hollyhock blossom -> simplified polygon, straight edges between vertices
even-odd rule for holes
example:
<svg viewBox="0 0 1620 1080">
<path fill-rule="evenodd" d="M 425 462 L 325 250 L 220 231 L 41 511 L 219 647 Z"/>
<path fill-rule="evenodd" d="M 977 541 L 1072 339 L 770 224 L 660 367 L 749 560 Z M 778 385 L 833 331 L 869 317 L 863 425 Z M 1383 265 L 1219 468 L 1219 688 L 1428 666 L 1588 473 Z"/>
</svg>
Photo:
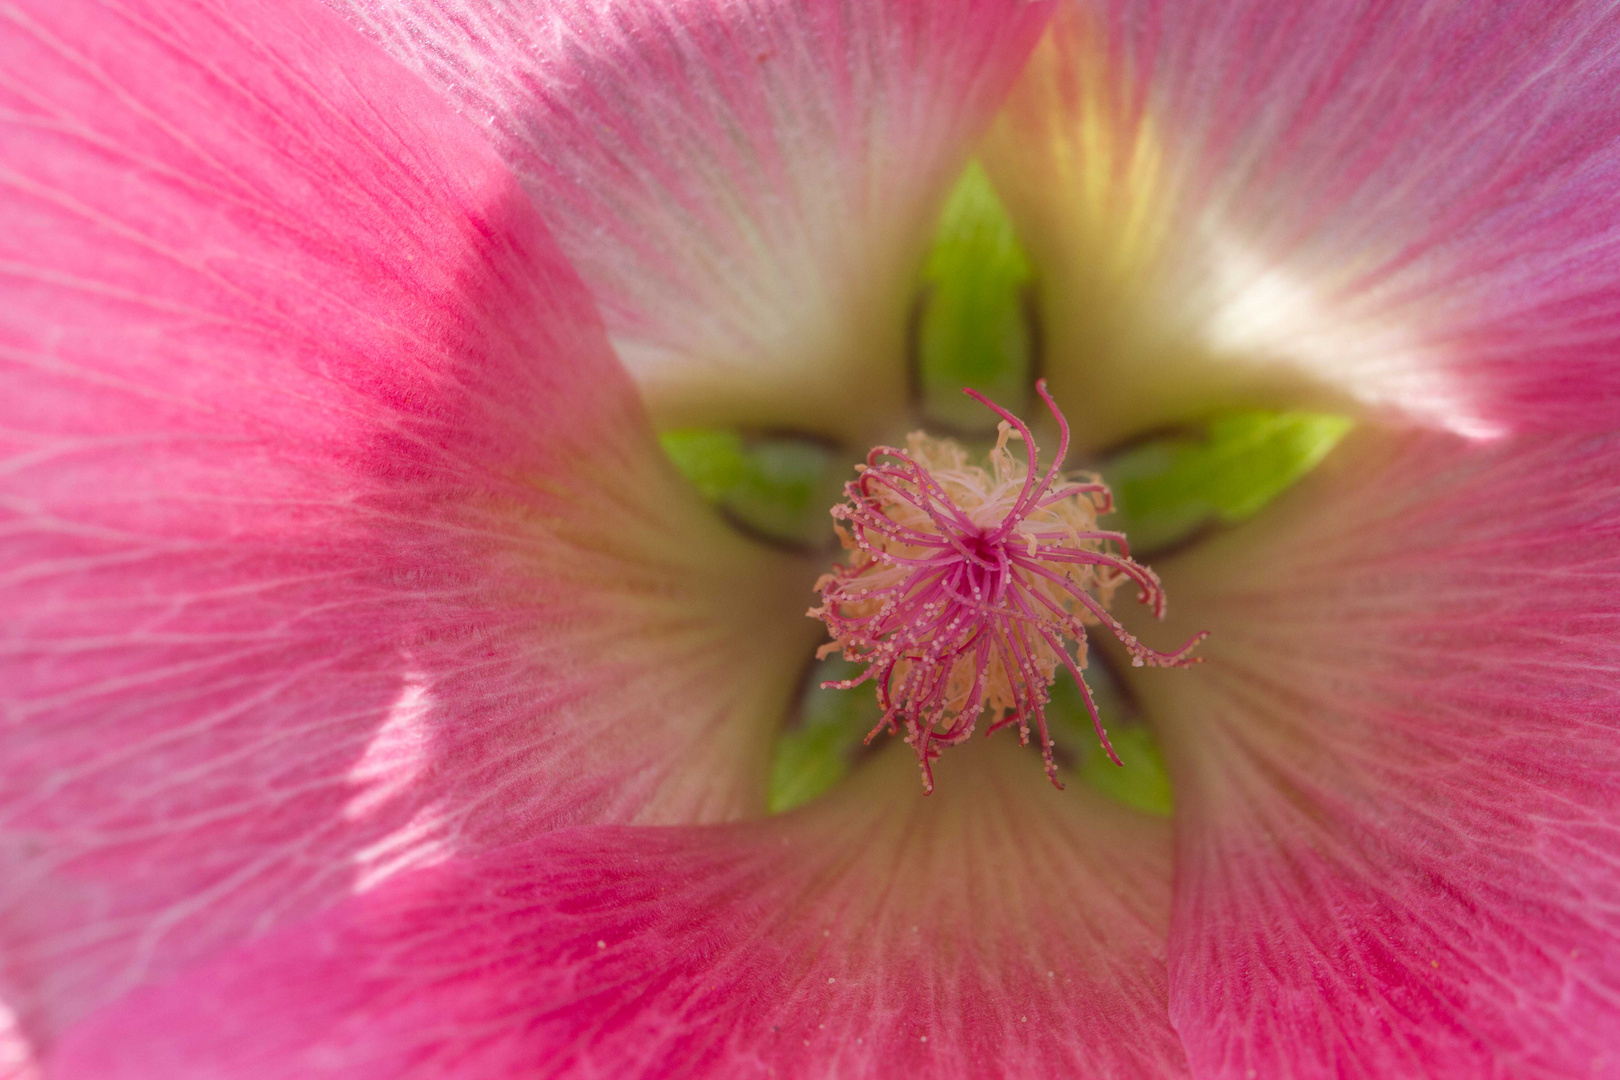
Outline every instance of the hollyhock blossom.
<svg viewBox="0 0 1620 1080">
<path fill-rule="evenodd" d="M 28 2 L 0 11 L 0 323 L 5 727 L 0 735 L 0 1069 L 58 1076 L 1599 1076 L 1620 1074 L 1620 440 L 1618 20 L 1601 4 L 951 0 L 505 3 Z M 1263 514 L 1160 563 L 1174 634 L 1210 629 L 1201 667 L 1132 678 L 1177 783 L 1174 824 L 1042 776 L 1040 756 L 1000 737 L 951 749 L 924 799 L 903 745 L 797 813 L 762 818 L 770 742 L 820 625 L 801 616 L 821 565 L 743 539 L 699 503 L 662 459 L 637 393 L 658 422 L 784 425 L 870 446 L 905 413 L 909 287 L 938 199 L 989 125 L 981 156 L 1030 250 L 1052 391 L 1091 448 L 1230 406 L 1331 402 L 1364 422 L 1324 466 Z"/>
</svg>

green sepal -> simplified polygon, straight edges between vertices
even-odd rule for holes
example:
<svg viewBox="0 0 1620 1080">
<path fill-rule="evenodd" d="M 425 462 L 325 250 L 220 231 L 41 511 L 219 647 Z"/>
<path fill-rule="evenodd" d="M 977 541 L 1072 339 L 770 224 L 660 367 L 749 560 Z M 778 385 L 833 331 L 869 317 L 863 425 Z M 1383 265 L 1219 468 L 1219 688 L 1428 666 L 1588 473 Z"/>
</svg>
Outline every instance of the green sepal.
<svg viewBox="0 0 1620 1080">
<path fill-rule="evenodd" d="M 863 669 L 858 665 L 836 657 L 816 663 L 801 700 L 796 721 L 779 734 L 773 757 L 767 800 L 768 813 L 782 813 L 812 800 L 827 792 L 846 776 L 867 732 L 882 718 L 869 684 L 849 690 L 822 689 L 821 682 L 851 678 Z"/>
<path fill-rule="evenodd" d="M 961 393 L 964 386 L 972 386 L 1006 407 L 1021 410 L 1027 398 L 1036 348 L 1031 265 L 1014 233 L 1011 220 L 981 165 L 972 162 L 946 200 L 920 280 L 914 346 L 924 413 L 930 419 L 969 431 L 995 429 L 996 417 Z"/>
<path fill-rule="evenodd" d="M 1160 748 L 1152 730 L 1143 723 L 1114 725 L 1108 729 L 1109 739 L 1122 764 L 1116 766 L 1093 735 L 1078 757 L 1075 773 L 1082 782 L 1117 801 L 1149 814 L 1170 817 L 1174 809 L 1173 793 Z"/>
<path fill-rule="evenodd" d="M 827 509 L 837 500 L 843 468 L 830 446 L 814 440 L 789 436 L 747 436 L 734 431 L 711 429 L 680 429 L 663 433 L 659 438 L 672 463 L 705 495 L 735 521 L 764 537 L 792 544 L 817 546 L 831 536 L 831 520 Z"/>
<path fill-rule="evenodd" d="M 1148 553 L 1172 545 L 1212 523 L 1235 523 L 1253 515 L 1317 466 L 1348 432 L 1354 423 L 1344 416 L 1301 412 L 1243 411 L 1217 416 L 1207 423 L 1202 436 L 1168 436 L 1135 446 L 1106 462 L 1102 470 L 1116 497 L 1117 515 L 1108 521 L 1108 527 L 1125 531 L 1137 553 Z"/>
<path fill-rule="evenodd" d="M 1051 699 L 1046 709 L 1050 729 L 1075 779 L 1118 801 L 1155 816 L 1170 816 L 1174 803 L 1170 781 L 1153 730 L 1143 723 L 1108 666 L 1093 661 L 1084 672 L 1101 719 L 1121 764 L 1112 762 L 1097 737 L 1089 715 L 1071 675 L 1062 671 L 1050 689 Z"/>
</svg>

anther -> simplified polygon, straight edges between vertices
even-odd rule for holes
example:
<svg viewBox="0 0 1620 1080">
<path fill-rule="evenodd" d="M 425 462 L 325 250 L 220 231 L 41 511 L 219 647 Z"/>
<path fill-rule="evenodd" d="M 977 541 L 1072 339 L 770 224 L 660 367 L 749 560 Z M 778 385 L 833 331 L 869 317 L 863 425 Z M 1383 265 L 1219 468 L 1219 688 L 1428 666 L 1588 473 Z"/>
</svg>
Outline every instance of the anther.
<svg viewBox="0 0 1620 1080">
<path fill-rule="evenodd" d="M 991 713 L 986 735 L 1015 724 L 1025 745 L 1033 718 L 1048 776 L 1060 789 L 1047 715 L 1048 689 L 1061 667 L 1072 673 L 1104 751 L 1119 765 L 1085 680 L 1087 627 L 1104 626 L 1125 646 L 1136 666 L 1186 666 L 1203 632 L 1168 654 L 1138 642 L 1107 610 L 1115 591 L 1128 580 L 1157 617 L 1164 617 L 1165 594 L 1154 572 L 1132 560 L 1124 534 L 1097 528 L 1096 517 L 1112 510 L 1112 495 L 1097 476 L 1063 474 L 1069 427 L 1042 380 L 1035 387 L 1059 426 L 1059 446 L 1049 469 L 1040 473 L 1034 439 L 1026 423 L 972 389 L 963 391 L 1002 418 L 987 468 L 968 464 L 956 443 L 913 432 L 905 448 L 875 447 L 832 511 L 847 558 L 817 583 L 823 604 L 809 613 L 825 622 L 833 639 L 817 655 L 836 651 L 867 667 L 857 677 L 822 685 L 846 690 L 871 681 L 885 713 L 866 741 L 885 730 L 902 736 L 918 752 L 925 792 L 933 789 L 931 763 L 943 749 L 971 738 L 981 715 Z M 1014 438 L 1023 444 L 1022 460 L 1007 449 Z"/>
</svg>

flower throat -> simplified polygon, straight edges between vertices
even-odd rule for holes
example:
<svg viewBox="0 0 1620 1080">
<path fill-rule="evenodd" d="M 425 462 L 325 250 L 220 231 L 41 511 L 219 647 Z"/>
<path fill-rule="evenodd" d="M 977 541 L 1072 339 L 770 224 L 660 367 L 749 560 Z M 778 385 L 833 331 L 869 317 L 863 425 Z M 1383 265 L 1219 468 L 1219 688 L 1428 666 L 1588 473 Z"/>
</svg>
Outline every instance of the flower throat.
<svg viewBox="0 0 1620 1080">
<path fill-rule="evenodd" d="M 1082 672 L 1087 667 L 1087 627 L 1104 626 L 1127 648 L 1135 666 L 1185 666 L 1199 661 L 1190 653 L 1206 635 L 1200 632 L 1173 653 L 1158 652 L 1137 641 L 1107 610 L 1114 594 L 1128 580 L 1139 589 L 1138 599 L 1162 619 L 1167 598 L 1154 572 L 1132 560 L 1124 533 L 1097 528 L 1097 516 L 1113 510 L 1111 492 L 1095 475 L 1067 475 L 1060 470 L 1069 445 L 1069 426 L 1041 380 L 1035 386 L 1060 428 L 1057 454 L 1043 476 L 1038 469 L 1036 446 L 1027 424 L 973 389 L 963 391 L 1002 418 L 987 468 L 972 464 L 957 443 L 913 432 L 904 448 L 875 446 L 831 512 L 847 558 L 815 584 L 823 603 L 808 613 L 826 623 L 833 640 L 817 652 L 821 658 L 835 651 L 866 668 L 853 679 L 823 683 L 826 688 L 847 689 L 873 682 L 883 717 L 866 737 L 868 743 L 885 729 L 902 737 L 918 754 L 925 792 L 933 791 L 932 762 L 943 748 L 964 743 L 989 712 L 988 735 L 1014 724 L 1026 746 L 1032 725 L 1039 733 L 1046 773 L 1060 789 L 1046 709 L 1060 666 L 1071 672 L 1105 753 L 1120 765 Z M 1023 444 L 1022 456 L 1008 449 L 1014 439 Z"/>
</svg>

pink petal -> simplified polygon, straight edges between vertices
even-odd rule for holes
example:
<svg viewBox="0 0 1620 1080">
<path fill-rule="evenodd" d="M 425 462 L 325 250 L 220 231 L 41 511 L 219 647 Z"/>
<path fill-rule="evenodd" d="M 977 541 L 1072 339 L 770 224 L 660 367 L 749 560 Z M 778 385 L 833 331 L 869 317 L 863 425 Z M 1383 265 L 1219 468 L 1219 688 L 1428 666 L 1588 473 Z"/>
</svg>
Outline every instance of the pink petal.
<svg viewBox="0 0 1620 1080">
<path fill-rule="evenodd" d="M 1345 401 L 1475 436 L 1525 429 L 1606 429 L 1620 411 L 1620 218 L 1614 211 L 1620 175 L 1620 15 L 1608 4 L 1522 0 L 1477 4 L 1150 0 L 1107 0 L 1066 9 L 1057 42 L 1042 47 L 1001 124 L 989 161 L 1043 273 L 1053 382 L 1099 441 L 1206 412 L 1223 400 Z"/>
<path fill-rule="evenodd" d="M 0 515 L 0 686 L 0 995 L 37 1043 L 98 1002 L 408 867 L 580 821 L 718 821 L 762 809 L 770 735 L 814 626 L 802 617 L 810 577 L 789 560 L 759 554 L 685 496 L 661 458 L 583 291 L 505 166 L 415 78 L 325 10 L 288 0 L 40 1 L 0 11 Z"/>
<path fill-rule="evenodd" d="M 325 918 L 147 993 L 91 1022 L 65 1050 L 52 1077 L 306 1077 L 319 1069 L 349 1078 L 650 1077 L 1168 1077 L 1186 1074 L 1180 1050 L 1164 1016 L 1162 943 L 1169 873 L 1167 827 L 1083 790 L 1056 793 L 1043 783 L 1038 757 L 1009 743 L 978 742 L 979 752 L 940 762 L 940 789 L 924 800 L 905 749 L 890 753 L 838 796 L 783 819 L 718 829 L 583 829 L 400 878 Z"/>
<path fill-rule="evenodd" d="M 1486 450 L 1443 436 L 1355 436 L 1307 487 L 1276 505 L 1277 515 L 1165 568 L 1165 584 L 1188 622 L 1211 629 L 1203 666 L 1184 679 L 1142 680 L 1155 714 L 1163 717 L 1179 815 L 1171 960 L 1173 1017 L 1200 1077 L 1574 1077 L 1616 1075 L 1620 1048 L 1620 447 L 1614 438 L 1518 440 Z"/>
<path fill-rule="evenodd" d="M 513 0 L 331 0 L 336 6 L 476 121 L 519 174 L 599 302 L 618 350 L 661 420 L 773 424 L 845 434 L 863 446 L 905 404 L 904 331 L 913 279 L 942 193 L 1025 59 L 1052 7 L 1023 0 L 580 0 L 566 4 Z"/>
</svg>

